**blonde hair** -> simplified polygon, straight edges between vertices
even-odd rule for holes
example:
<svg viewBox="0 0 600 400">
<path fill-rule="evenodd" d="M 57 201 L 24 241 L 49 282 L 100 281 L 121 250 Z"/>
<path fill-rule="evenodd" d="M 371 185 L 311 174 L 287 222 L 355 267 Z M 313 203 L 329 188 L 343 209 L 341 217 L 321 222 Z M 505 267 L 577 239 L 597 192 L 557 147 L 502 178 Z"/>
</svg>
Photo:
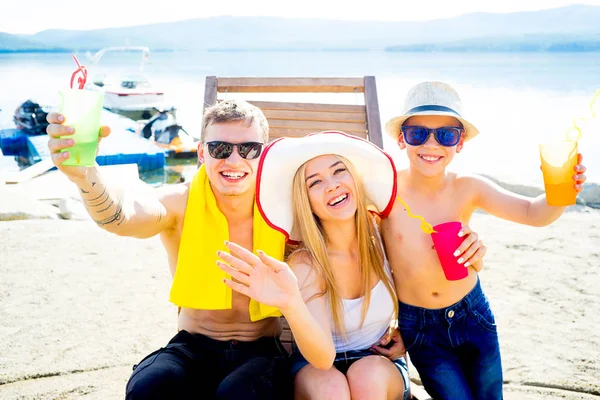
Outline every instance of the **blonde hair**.
<svg viewBox="0 0 600 400">
<path fill-rule="evenodd" d="M 327 294 L 329 304 L 336 330 L 341 335 L 345 334 L 342 306 L 342 299 L 330 265 L 327 249 L 327 238 L 319 219 L 313 212 L 310 205 L 305 179 L 306 162 L 296 172 L 293 182 L 293 226 L 297 233 L 302 239 L 302 249 L 306 250 L 310 255 L 313 270 L 324 279 L 325 286 L 323 291 L 307 300 Z M 336 155 L 345 165 L 355 182 L 356 187 L 357 207 L 355 219 L 358 241 L 359 266 L 361 274 L 361 296 L 363 297 L 361 323 L 362 327 L 368 310 L 372 285 L 371 280 L 371 270 L 381 280 L 392 297 L 394 304 L 394 316 L 398 311 L 398 304 L 394 286 L 384 266 L 384 258 L 382 242 L 374 222 L 367 209 L 370 202 L 366 195 L 362 181 L 357 174 L 353 165 L 344 157 Z"/>
</svg>

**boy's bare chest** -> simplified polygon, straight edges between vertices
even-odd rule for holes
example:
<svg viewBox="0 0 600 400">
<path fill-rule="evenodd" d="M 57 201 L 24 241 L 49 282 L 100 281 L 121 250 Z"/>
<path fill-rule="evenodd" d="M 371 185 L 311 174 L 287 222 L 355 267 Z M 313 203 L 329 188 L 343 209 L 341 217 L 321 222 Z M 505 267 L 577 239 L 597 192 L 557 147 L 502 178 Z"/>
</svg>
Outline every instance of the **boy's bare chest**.
<svg viewBox="0 0 600 400">
<path fill-rule="evenodd" d="M 400 261 L 404 264 L 411 260 L 418 260 L 418 264 L 429 263 L 437 263 L 437 257 L 430 234 L 423 231 L 424 221 L 432 226 L 447 222 L 458 221 L 464 224 L 468 224 L 470 216 L 457 197 L 449 195 L 435 199 L 426 199 L 413 197 L 405 195 L 401 197 L 410 208 L 408 209 L 397 200 L 389 217 L 383 220 L 381 226 L 387 254 L 393 266 Z"/>
<path fill-rule="evenodd" d="M 453 221 L 468 222 L 468 218 L 466 215 L 466 208 L 462 203 L 461 194 L 454 192 L 449 192 L 444 196 L 439 196 L 434 198 L 416 197 L 412 197 L 405 194 L 402 199 L 406 204 L 406 206 L 399 201 L 396 202 L 390 216 L 391 226 L 398 234 L 408 234 L 412 235 L 419 230 L 423 234 L 421 227 L 423 220 L 433 226 L 443 223 Z"/>
</svg>

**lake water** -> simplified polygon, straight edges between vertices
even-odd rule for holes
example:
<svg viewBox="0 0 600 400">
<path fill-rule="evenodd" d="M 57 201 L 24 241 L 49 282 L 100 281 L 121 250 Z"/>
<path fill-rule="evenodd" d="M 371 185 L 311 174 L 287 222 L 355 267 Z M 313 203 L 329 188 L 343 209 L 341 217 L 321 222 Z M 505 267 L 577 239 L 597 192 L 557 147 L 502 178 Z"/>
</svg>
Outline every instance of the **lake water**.
<svg viewBox="0 0 600 400">
<path fill-rule="evenodd" d="M 199 136 L 203 102 L 204 82 L 206 75 L 229 76 L 295 76 L 299 77 L 322 76 L 376 76 L 382 124 L 401 111 L 404 95 L 411 86 L 423 80 L 442 80 L 450 83 L 458 89 L 464 103 L 464 116 L 478 127 L 482 134 L 466 144 L 465 149 L 453 161 L 452 169 L 488 174 L 508 182 L 539 186 L 542 182 L 538 149 L 538 143 L 563 138 L 574 117 L 590 116 L 589 103 L 596 90 L 600 88 L 600 53 L 538 54 L 512 53 L 431 53 L 337 52 L 165 52 L 153 54 L 145 71 L 154 85 L 164 88 L 169 100 L 178 107 L 178 119 L 188 132 Z M 0 54 L 0 127 L 10 126 L 13 110 L 28 97 L 45 105 L 56 105 L 58 101 L 57 91 L 67 86 L 75 65 L 69 54 Z M 600 183 L 600 117 L 586 125 L 580 146 L 588 172 L 588 180 Z M 137 69 L 141 58 L 138 54 L 121 53 L 104 57 L 89 74 Z M 271 95 L 260 98 L 296 98 L 301 101 L 333 101 L 362 104 L 362 95 Z M 407 166 L 406 157 L 390 138 L 384 137 L 384 147 L 395 159 L 399 167 Z M 85 54 L 77 54 L 84 64 L 87 60 Z M 595 108 L 600 115 L 600 100 Z"/>
</svg>

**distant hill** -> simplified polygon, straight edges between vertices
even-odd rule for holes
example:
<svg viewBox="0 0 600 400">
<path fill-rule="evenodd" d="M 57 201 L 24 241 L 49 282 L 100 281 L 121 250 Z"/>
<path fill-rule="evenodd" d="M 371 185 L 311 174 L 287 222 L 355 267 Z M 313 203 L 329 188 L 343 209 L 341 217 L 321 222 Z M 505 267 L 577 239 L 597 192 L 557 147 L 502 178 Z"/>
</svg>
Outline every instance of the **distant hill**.
<svg viewBox="0 0 600 400">
<path fill-rule="evenodd" d="M 596 39 L 600 33 L 600 6 L 575 5 L 556 9 L 502 14 L 476 13 L 445 19 L 415 22 L 351 21 L 265 17 L 217 17 L 129 27 L 82 31 L 49 30 L 30 35 L 12 35 L 4 34 L 0 36 L 0 49 L 9 48 L 20 50 L 38 48 L 42 49 L 97 50 L 103 47 L 118 45 L 134 45 L 147 46 L 154 50 L 202 50 L 225 51 L 280 50 L 378 50 L 403 51 L 407 49 L 426 51 L 454 48 L 477 51 L 552 51 L 562 46 L 571 50 L 598 51 Z"/>
<path fill-rule="evenodd" d="M 501 37 L 469 39 L 451 42 L 412 44 L 387 47 L 385 50 L 391 52 L 510 52 L 600 52 L 600 34 L 592 35 L 583 35 L 571 34 L 569 35 L 526 35 L 518 37 Z"/>
<path fill-rule="evenodd" d="M 18 36 L 0 32 L 0 53 L 13 52 L 20 52 L 43 51 L 66 51 L 66 49 L 57 47 L 53 45 L 47 45 L 43 44 L 24 38 L 18 37 Z"/>
</svg>

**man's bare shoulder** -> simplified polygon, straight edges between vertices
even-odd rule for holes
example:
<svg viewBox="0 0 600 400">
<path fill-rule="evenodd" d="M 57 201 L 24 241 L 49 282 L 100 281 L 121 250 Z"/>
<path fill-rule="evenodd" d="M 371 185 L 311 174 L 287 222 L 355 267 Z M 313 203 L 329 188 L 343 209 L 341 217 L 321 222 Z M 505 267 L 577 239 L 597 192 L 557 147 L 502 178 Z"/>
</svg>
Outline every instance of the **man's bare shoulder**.
<svg viewBox="0 0 600 400">
<path fill-rule="evenodd" d="M 187 206 L 188 195 L 190 187 L 190 183 L 182 183 L 178 184 L 173 184 L 163 185 L 155 189 L 155 193 L 160 202 L 164 205 L 168 213 L 175 215 L 183 215 Z"/>
</svg>

